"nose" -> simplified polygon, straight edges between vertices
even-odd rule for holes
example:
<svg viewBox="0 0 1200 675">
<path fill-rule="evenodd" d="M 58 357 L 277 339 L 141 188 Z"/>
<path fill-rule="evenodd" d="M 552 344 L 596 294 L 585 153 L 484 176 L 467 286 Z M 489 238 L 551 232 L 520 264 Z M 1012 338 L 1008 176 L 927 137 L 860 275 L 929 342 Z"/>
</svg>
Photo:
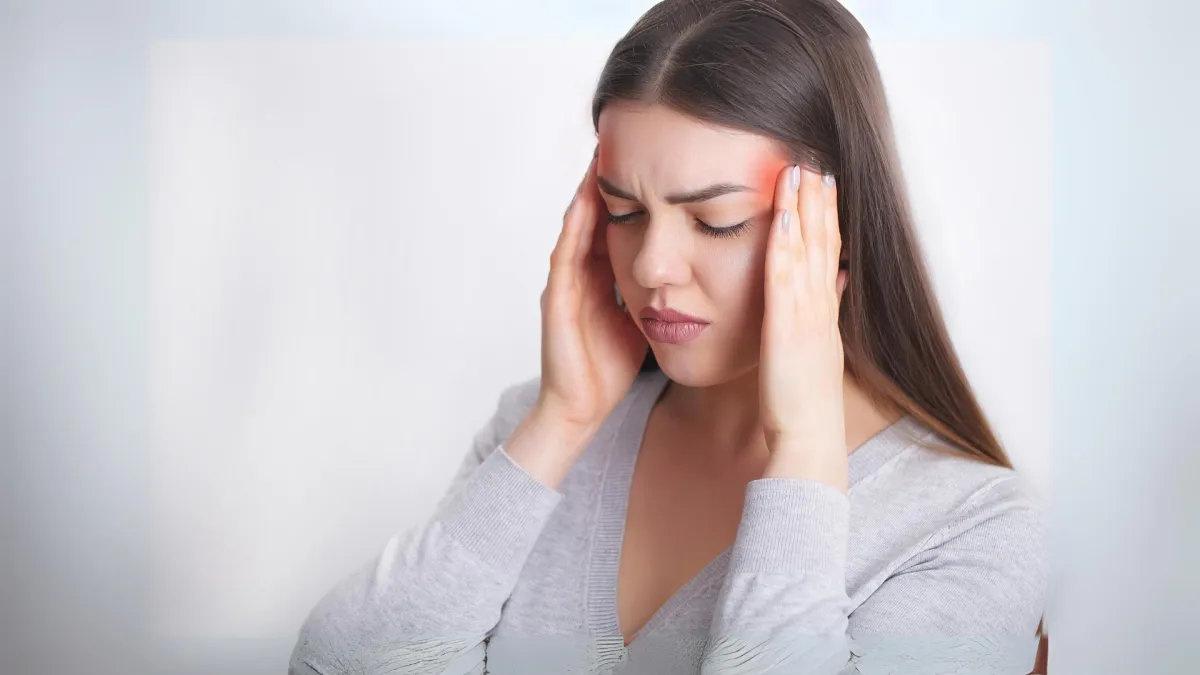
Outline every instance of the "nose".
<svg viewBox="0 0 1200 675">
<path fill-rule="evenodd" d="M 633 276 L 638 285 L 647 289 L 654 289 L 666 286 L 681 286 L 691 282 L 691 268 L 688 262 L 688 251 L 689 241 L 682 227 L 675 223 L 657 220 L 649 223 L 645 228 L 641 246 L 633 264 Z"/>
</svg>

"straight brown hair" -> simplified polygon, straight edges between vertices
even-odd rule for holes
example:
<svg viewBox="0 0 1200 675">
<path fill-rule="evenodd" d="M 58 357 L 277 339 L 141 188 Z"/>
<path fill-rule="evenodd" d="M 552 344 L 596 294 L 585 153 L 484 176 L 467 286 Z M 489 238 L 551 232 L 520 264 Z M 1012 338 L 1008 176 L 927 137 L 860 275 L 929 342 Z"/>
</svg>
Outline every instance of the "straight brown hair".
<svg viewBox="0 0 1200 675">
<path fill-rule="evenodd" d="M 865 29 L 837 0 L 664 0 L 649 10 L 614 47 L 601 74 L 592 105 L 593 122 L 598 132 L 600 113 L 609 102 L 622 100 L 661 104 L 699 120 L 773 138 L 798 162 L 836 176 L 843 251 L 849 274 L 839 315 L 847 371 L 876 401 L 895 404 L 949 441 L 959 453 L 998 466 L 1012 466 L 986 419 L 967 380 L 946 329 L 915 234 L 882 83 Z M 645 368 L 657 368 L 651 353 Z"/>
</svg>

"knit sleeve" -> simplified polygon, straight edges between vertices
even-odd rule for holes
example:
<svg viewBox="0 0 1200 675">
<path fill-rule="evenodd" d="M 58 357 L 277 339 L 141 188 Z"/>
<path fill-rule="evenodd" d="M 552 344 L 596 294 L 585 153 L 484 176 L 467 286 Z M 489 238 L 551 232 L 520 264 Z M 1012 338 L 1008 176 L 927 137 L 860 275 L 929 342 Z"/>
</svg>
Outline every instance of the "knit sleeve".
<svg viewBox="0 0 1200 675">
<path fill-rule="evenodd" d="M 328 592 L 305 619 L 290 660 L 290 675 L 334 675 L 373 672 L 438 673 L 481 673 L 486 644 L 530 552 L 563 495 L 530 477 L 504 450 L 503 443 L 529 406 L 529 383 L 505 391 L 492 418 L 475 436 L 474 442 L 431 518 L 420 525 L 390 538 L 379 554 Z"/>
<path fill-rule="evenodd" d="M 881 672 L 901 674 L 908 672 L 1028 672 L 1036 646 L 1035 632 L 1046 595 L 1045 528 L 1042 510 L 1013 479 L 994 481 L 959 508 L 945 528 L 927 541 L 920 553 L 907 560 L 855 609 L 846 594 L 846 564 L 849 502 L 845 494 L 817 482 L 774 477 L 750 482 L 727 578 L 721 592 L 701 668 L 703 675 L 786 673 L 798 675 Z"/>
</svg>

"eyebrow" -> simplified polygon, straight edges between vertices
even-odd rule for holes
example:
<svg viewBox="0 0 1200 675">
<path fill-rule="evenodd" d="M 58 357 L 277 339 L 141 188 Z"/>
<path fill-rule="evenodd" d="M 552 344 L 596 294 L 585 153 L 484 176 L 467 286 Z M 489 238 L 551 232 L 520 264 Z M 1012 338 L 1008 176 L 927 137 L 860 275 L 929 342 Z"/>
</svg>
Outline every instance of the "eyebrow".
<svg viewBox="0 0 1200 675">
<path fill-rule="evenodd" d="M 741 192 L 754 192 L 752 188 L 740 184 L 720 183 L 690 192 L 670 195 L 665 198 L 668 203 L 674 205 L 707 201 L 727 194 Z M 596 180 L 600 189 L 611 196 L 621 199 L 635 202 L 639 201 L 636 197 L 628 192 L 617 187 L 603 177 L 597 176 Z"/>
</svg>

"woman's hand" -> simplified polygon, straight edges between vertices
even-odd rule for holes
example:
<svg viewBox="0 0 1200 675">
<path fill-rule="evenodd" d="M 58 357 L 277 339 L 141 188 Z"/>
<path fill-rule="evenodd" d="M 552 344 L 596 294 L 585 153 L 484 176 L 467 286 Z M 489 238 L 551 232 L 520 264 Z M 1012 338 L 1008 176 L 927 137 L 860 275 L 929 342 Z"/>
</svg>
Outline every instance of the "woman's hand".
<svg viewBox="0 0 1200 675">
<path fill-rule="evenodd" d="M 562 230 L 550 260 L 550 272 L 542 298 L 542 380 L 538 405 L 541 411 L 567 423 L 586 428 L 596 428 L 628 392 L 646 355 L 648 344 L 632 318 L 617 304 L 614 291 L 615 280 L 604 242 L 605 233 L 600 223 L 605 213 L 596 183 L 597 160 L 595 155 L 565 215 Z"/>
<path fill-rule="evenodd" d="M 760 395 L 764 432 L 771 455 L 764 477 L 794 477 L 822 481 L 845 492 L 847 488 L 847 451 L 845 438 L 843 388 L 844 358 L 838 322 L 840 299 L 846 280 L 845 272 L 839 272 L 840 240 L 835 186 L 810 169 L 789 166 L 781 172 L 776 185 L 775 216 L 769 237 L 765 276 L 765 309 L 761 344 Z"/>
</svg>

